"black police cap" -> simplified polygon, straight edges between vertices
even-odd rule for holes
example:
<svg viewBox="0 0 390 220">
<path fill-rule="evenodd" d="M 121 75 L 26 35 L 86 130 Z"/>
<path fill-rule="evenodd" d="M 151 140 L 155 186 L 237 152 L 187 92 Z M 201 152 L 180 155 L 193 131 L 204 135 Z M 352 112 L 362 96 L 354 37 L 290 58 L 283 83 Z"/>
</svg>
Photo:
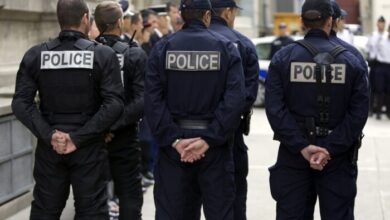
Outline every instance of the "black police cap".
<svg viewBox="0 0 390 220">
<path fill-rule="evenodd" d="M 213 8 L 221 8 L 232 7 L 241 9 L 241 7 L 239 7 L 235 1 L 236 0 L 211 0 L 211 4 Z"/>
<path fill-rule="evenodd" d="M 180 9 L 181 11 L 189 9 L 193 9 L 208 10 L 212 10 L 212 8 L 210 0 L 181 0 L 180 7 Z"/>
<path fill-rule="evenodd" d="M 330 0 L 306 0 L 303 5 L 302 8 L 302 12 L 301 17 L 305 20 L 313 21 L 318 20 L 322 20 L 327 18 L 331 16 L 333 16 L 333 9 Z"/>
</svg>

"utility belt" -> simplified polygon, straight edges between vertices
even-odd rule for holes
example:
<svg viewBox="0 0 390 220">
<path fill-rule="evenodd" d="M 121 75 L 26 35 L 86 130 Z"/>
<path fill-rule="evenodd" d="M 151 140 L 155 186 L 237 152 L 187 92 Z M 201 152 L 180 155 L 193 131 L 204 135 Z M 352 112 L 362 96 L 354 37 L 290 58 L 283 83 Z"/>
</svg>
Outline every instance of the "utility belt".
<svg viewBox="0 0 390 220">
<path fill-rule="evenodd" d="M 179 120 L 174 120 L 176 124 L 178 124 L 179 127 L 183 129 L 187 129 L 202 130 L 206 130 L 208 127 L 210 123 L 210 121 L 208 120 L 195 120 L 181 119 L 177 119 Z"/>
<path fill-rule="evenodd" d="M 42 113 L 43 117 L 50 123 L 48 124 L 70 124 L 83 125 L 92 118 L 91 117 L 91 116 L 87 114 L 83 113 Z"/>
</svg>

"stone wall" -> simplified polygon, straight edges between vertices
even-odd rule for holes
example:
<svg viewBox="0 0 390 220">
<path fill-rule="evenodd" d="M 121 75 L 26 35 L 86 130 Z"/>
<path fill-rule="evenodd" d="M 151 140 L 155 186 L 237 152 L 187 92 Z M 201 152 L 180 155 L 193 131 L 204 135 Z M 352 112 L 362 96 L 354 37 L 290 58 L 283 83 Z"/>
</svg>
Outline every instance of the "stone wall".
<svg viewBox="0 0 390 220">
<path fill-rule="evenodd" d="M 57 1 L 55 0 L 0 0 L 0 82 L 0 87 L 6 86 L 14 84 L 16 72 L 19 64 L 25 52 L 31 47 L 36 44 L 57 36 L 59 29 L 55 13 Z M 95 7 L 98 1 L 99 0 L 89 0 L 88 2 L 91 7 Z"/>
</svg>

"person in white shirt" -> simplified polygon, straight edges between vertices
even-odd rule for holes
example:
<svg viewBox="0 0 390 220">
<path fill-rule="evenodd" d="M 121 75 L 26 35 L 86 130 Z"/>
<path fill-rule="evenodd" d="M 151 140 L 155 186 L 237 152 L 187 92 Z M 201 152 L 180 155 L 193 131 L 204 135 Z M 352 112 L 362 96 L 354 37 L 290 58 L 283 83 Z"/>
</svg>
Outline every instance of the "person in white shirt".
<svg viewBox="0 0 390 220">
<path fill-rule="evenodd" d="M 376 70 L 378 65 L 378 53 L 379 43 L 381 38 L 385 38 L 387 34 L 385 31 L 385 25 L 386 21 L 382 15 L 377 22 L 377 26 L 378 30 L 372 33 L 368 40 L 367 45 L 368 57 L 368 61 L 370 68 L 370 76 L 371 94 L 370 113 L 373 114 L 377 113 L 377 118 L 380 119 L 383 102 L 381 103 L 383 99 L 379 93 L 381 93 L 381 89 L 379 84 L 379 91 L 376 82 L 380 82 L 382 79 L 382 77 L 378 75 Z"/>
<path fill-rule="evenodd" d="M 353 35 L 351 31 L 345 26 L 345 17 L 347 16 L 347 12 L 345 10 L 341 9 L 340 8 L 341 12 L 341 16 L 339 20 L 338 27 L 339 28 L 337 32 L 337 37 L 350 44 L 353 45 Z"/>
<path fill-rule="evenodd" d="M 386 106 L 386 114 L 390 119 L 390 25 L 385 35 L 380 38 L 378 43 L 377 54 L 378 65 L 376 71 L 377 76 L 375 82 L 376 87 L 378 96 L 378 105 L 381 107 Z M 382 112 L 379 112 L 379 119 Z"/>
</svg>

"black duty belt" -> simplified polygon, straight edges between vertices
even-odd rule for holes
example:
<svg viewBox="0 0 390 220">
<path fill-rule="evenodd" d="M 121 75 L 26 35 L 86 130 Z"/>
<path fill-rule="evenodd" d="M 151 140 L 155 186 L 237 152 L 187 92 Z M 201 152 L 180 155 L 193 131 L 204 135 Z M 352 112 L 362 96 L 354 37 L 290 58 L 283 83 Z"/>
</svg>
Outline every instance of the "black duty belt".
<svg viewBox="0 0 390 220">
<path fill-rule="evenodd" d="M 204 130 L 208 128 L 209 122 L 208 120 L 192 120 L 183 119 L 179 120 L 175 120 L 175 121 L 179 126 L 180 127 L 184 129 L 193 129 Z"/>
<path fill-rule="evenodd" d="M 329 128 L 320 127 L 316 126 L 315 128 L 316 134 L 316 136 L 320 137 L 324 137 L 328 135 L 333 131 L 328 129 Z"/>
</svg>

